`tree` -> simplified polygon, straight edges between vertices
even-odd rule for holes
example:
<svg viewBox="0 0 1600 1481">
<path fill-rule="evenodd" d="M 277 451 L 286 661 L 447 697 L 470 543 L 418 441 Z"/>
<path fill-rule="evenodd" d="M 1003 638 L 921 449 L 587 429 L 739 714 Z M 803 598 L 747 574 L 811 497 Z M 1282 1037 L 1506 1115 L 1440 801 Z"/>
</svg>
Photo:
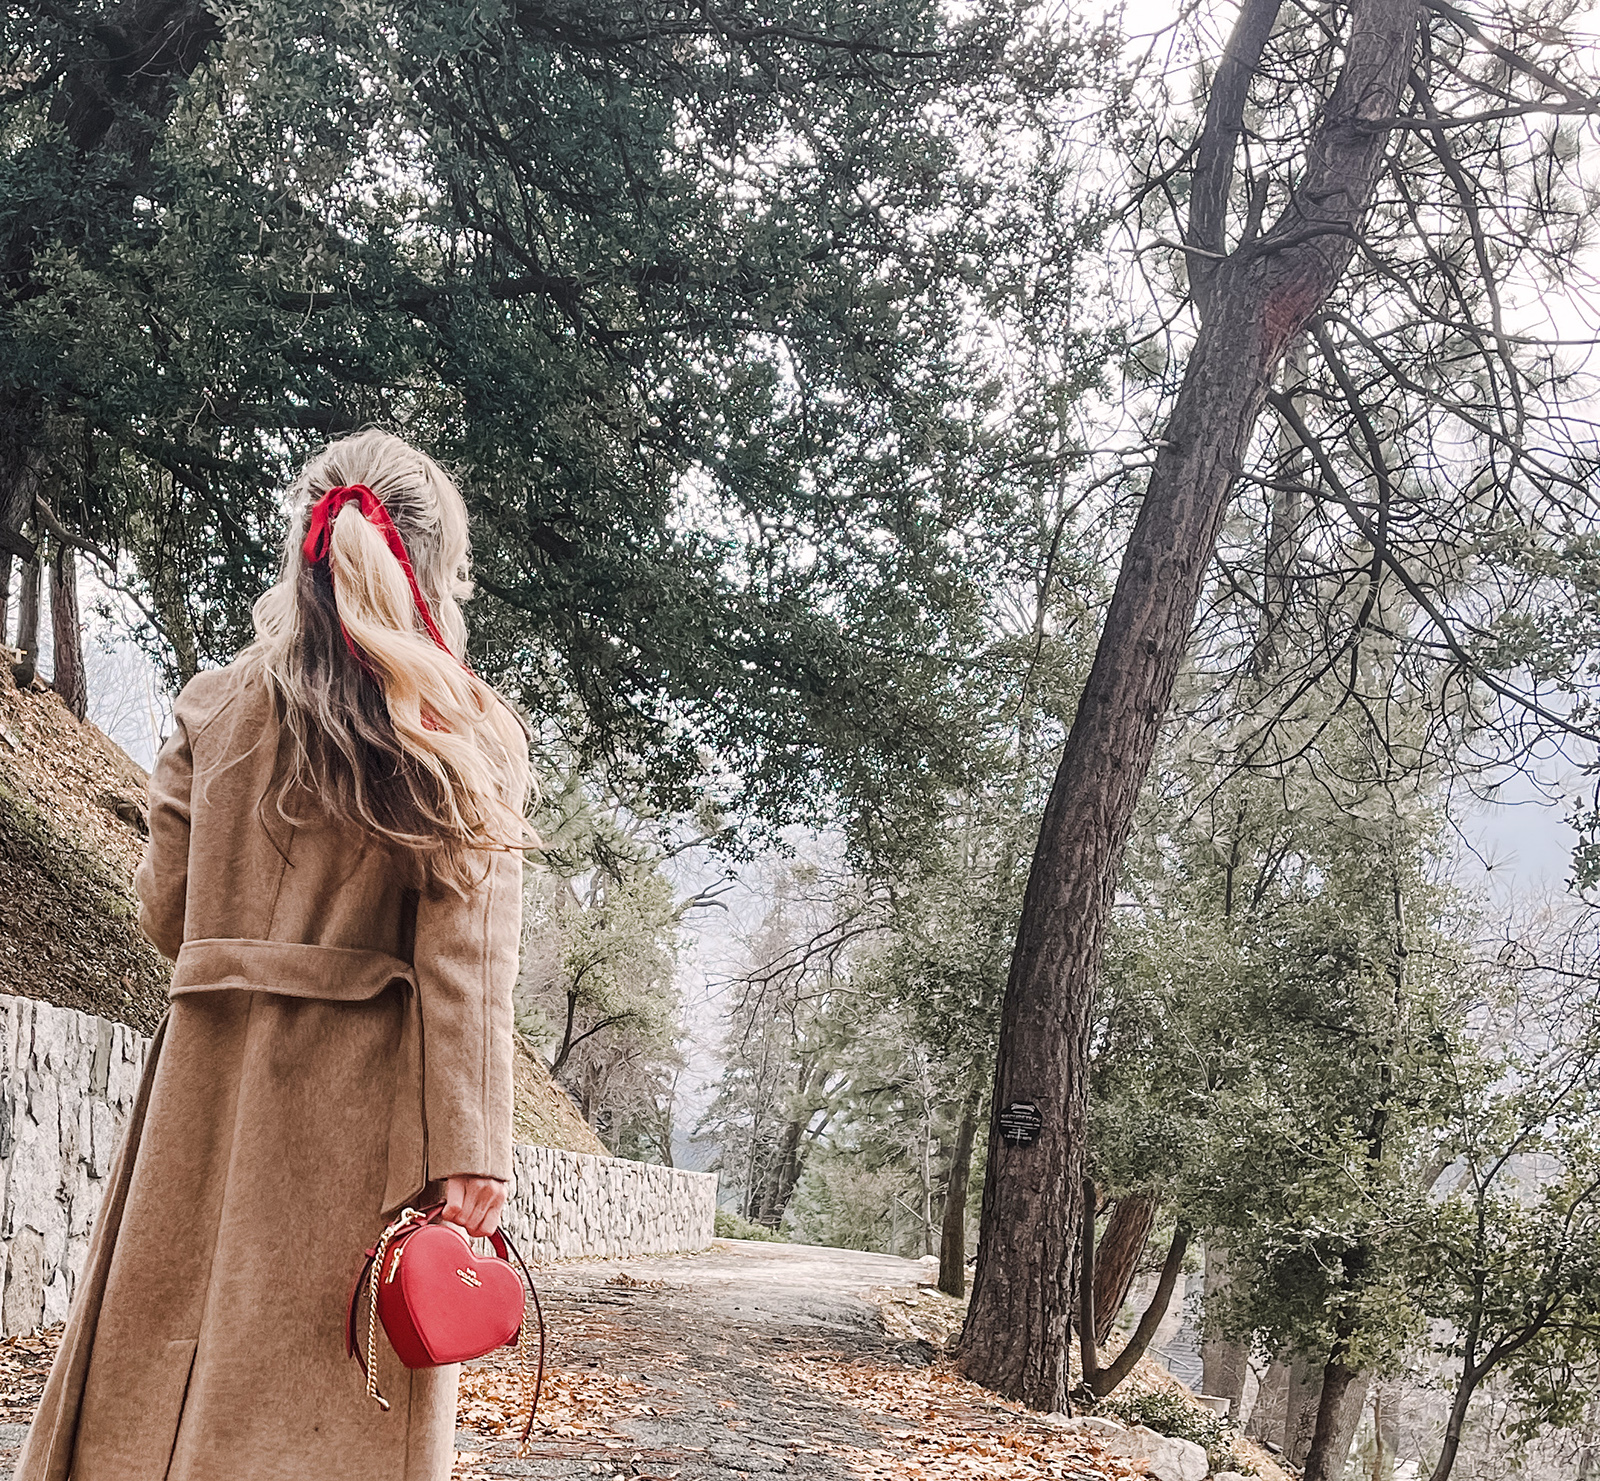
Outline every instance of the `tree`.
<svg viewBox="0 0 1600 1481">
<path fill-rule="evenodd" d="M 553 1074 L 572 1092 L 586 1118 L 617 1154 L 673 1165 L 675 1083 L 682 1068 L 682 1012 L 676 976 L 684 917 L 714 901 L 715 891 L 680 899 L 665 875 L 671 835 L 626 799 L 600 792 L 574 767 L 556 783 L 548 777 L 534 820 L 542 841 L 542 868 L 527 877 L 522 964 L 515 1000 L 520 1028 L 528 1038 L 547 1047 Z"/>
<path fill-rule="evenodd" d="M 1188 173 L 1188 208 L 1181 244 L 1198 321 L 1044 819 L 1008 982 L 995 1082 L 995 1115 L 1011 1100 L 1030 1100 L 1051 1110 L 1038 1145 L 1004 1150 L 990 1160 L 977 1279 L 959 1361 L 969 1375 L 1038 1407 L 1057 1408 L 1063 1399 L 1074 1233 L 1078 1227 L 1094 987 L 1119 864 L 1233 486 L 1242 470 L 1340 510 L 1365 547 L 1366 593 L 1324 673 L 1341 661 L 1359 673 L 1362 641 L 1391 577 L 1425 615 L 1417 647 L 1445 653 L 1457 685 L 1482 687 L 1514 712 L 1560 731 L 1562 718 L 1504 677 L 1520 660 L 1494 648 L 1487 623 L 1465 640 L 1392 541 L 1386 513 L 1399 505 L 1383 451 L 1346 379 L 1347 424 L 1363 442 L 1356 460 L 1373 501 L 1355 497 L 1325 442 L 1272 380 L 1285 353 L 1311 325 L 1315 340 L 1356 251 L 1376 257 L 1361 283 L 1398 323 L 1418 270 L 1396 276 L 1397 241 L 1429 265 L 1430 228 L 1419 221 L 1403 179 L 1424 139 L 1435 149 L 1431 174 L 1464 233 L 1469 267 L 1428 300 L 1445 319 L 1452 301 L 1470 317 L 1462 334 L 1504 358 L 1506 334 L 1470 316 L 1499 314 L 1492 269 L 1482 255 L 1483 176 L 1464 176 L 1448 140 L 1454 128 L 1593 107 L 1550 69 L 1505 45 L 1489 44 L 1494 63 L 1474 71 L 1456 64 L 1460 35 L 1481 42 L 1482 26 L 1452 8 L 1435 7 L 1419 55 L 1419 7 L 1400 0 L 1353 4 L 1346 16 L 1310 12 L 1281 27 L 1278 3 L 1245 3 L 1208 90 L 1204 121 L 1191 152 L 1151 182 L 1147 197 L 1159 201 L 1175 174 Z M 1314 475 L 1272 475 L 1275 453 L 1250 442 L 1259 412 L 1269 399 Z M 1559 451 L 1548 467 L 1529 455 L 1518 435 L 1511 439 L 1514 474 L 1486 481 L 1498 492 L 1526 477 L 1540 492 L 1570 485 L 1572 466 Z M 1269 542 L 1269 579 L 1298 564 L 1303 539 L 1291 500 L 1278 501 L 1278 539 Z M 1402 205 L 1373 208 L 1380 179 L 1395 184 Z M 1501 377 L 1510 402 L 1528 370 L 1520 364 Z M 1253 141 L 1279 123 L 1288 131 L 1257 155 Z M 1519 156 L 1533 173 L 1547 153 L 1538 142 Z M 1384 640 L 1406 642 L 1406 630 L 1378 617 Z M 1454 88 L 1450 112 L 1435 107 L 1434 85 Z M 1545 522 L 1529 544 L 1559 545 Z M 1300 678 L 1284 677 L 1290 702 L 1303 693 Z M 1390 325 L 1370 301 L 1363 322 Z M 1469 424 L 1477 414 L 1456 400 L 1451 410 Z M 1448 297 L 1463 282 L 1477 290 L 1465 300 Z M 1459 719 L 1462 707 L 1443 701 L 1437 712 Z M 1480 440 L 1501 447 L 1492 424 Z M 1492 98 L 1479 117 L 1470 100 Z"/>
<path fill-rule="evenodd" d="M 98 264 L 112 259 L 134 225 L 135 201 L 151 180 L 154 149 L 188 78 L 222 34 L 216 18 L 200 0 L 122 0 L 107 7 L 61 6 L 44 18 L 12 7 L 5 15 L 4 44 L 11 64 L 3 87 L 5 162 L 0 171 L 0 194 L 10 205 L 0 236 L 0 300 L 8 310 L 0 355 L 0 614 L 8 606 L 13 558 L 36 559 L 41 524 L 35 509 L 54 463 L 74 461 L 53 398 L 43 386 L 37 346 L 25 344 L 16 320 L 41 292 L 60 253 Z M 62 655 L 64 696 L 80 719 L 84 712 L 82 663 L 69 554 L 58 554 L 55 570 L 64 609 L 56 649 Z M 34 536 L 22 533 L 31 520 Z"/>
<path fill-rule="evenodd" d="M 863 13 L 749 4 L 685 16 L 672 6 L 402 9 L 378 29 L 363 6 L 283 4 L 232 13 L 147 142 L 148 166 L 119 216 L 84 177 L 72 216 L 120 222 L 116 251 L 86 255 L 47 231 L 30 257 L 25 294 L 7 301 L 0 376 L 50 409 L 81 453 L 82 494 L 56 508 L 65 526 L 121 561 L 107 576 L 140 596 L 174 680 L 237 649 L 282 532 L 277 493 L 304 451 L 329 435 L 375 420 L 408 432 L 463 472 L 476 534 L 475 661 L 541 715 L 557 714 L 588 763 L 645 778 L 661 811 L 714 813 L 730 844 L 844 810 L 866 826 L 885 780 L 910 792 L 961 776 L 962 662 L 981 633 L 988 576 L 1007 561 L 1019 480 L 1048 478 L 1070 449 L 1019 448 L 994 412 L 1008 394 L 997 356 L 971 332 L 995 304 L 1062 293 L 1074 250 L 1039 268 L 1041 222 L 1067 195 L 1014 189 L 1004 151 L 981 147 L 1042 96 L 1071 87 L 1080 51 L 997 2 L 953 20 L 921 0 Z M 6 197 L 23 204 L 50 194 L 60 135 L 41 84 L 16 111 Z M 1082 334 L 1056 362 L 1062 387 L 1090 383 L 1102 358 L 1095 334 Z M 59 63 L 13 11 L 6 38 L 44 80 Z"/>
<path fill-rule="evenodd" d="M 1003 1011 L 992 1114 L 1017 1099 L 1049 1108 L 1040 1141 L 991 1156 L 985 1188 L 979 1263 L 960 1359 L 963 1371 L 1009 1396 L 1048 1410 L 1064 1405 L 1074 1231 L 1079 1221 L 1090 1015 L 1104 927 L 1120 855 L 1177 673 L 1216 531 L 1271 374 L 1286 347 L 1336 283 L 1367 208 L 1381 157 L 1382 131 L 1362 124 L 1394 115 L 1414 38 L 1416 6 L 1406 0 L 1367 0 L 1352 7 L 1346 57 L 1304 179 L 1273 229 L 1229 258 L 1218 251 L 1250 73 L 1278 13 L 1275 0 L 1245 6 L 1213 92 L 1194 174 L 1191 244 L 1214 257 L 1203 270 L 1202 325 L 1128 548 L 1041 828 Z"/>
<path fill-rule="evenodd" d="M 801 1177 L 839 1105 L 840 1000 L 849 998 L 852 951 L 877 928 L 877 912 L 857 895 L 854 882 L 806 861 L 781 870 L 764 892 L 769 902 L 763 918 L 746 945 L 748 968 L 728 988 L 723 1073 L 716 1097 L 697 1128 L 697 1136 L 716 1145 L 725 1188 L 738 1190 L 743 1217 L 776 1229 L 783 1221 Z"/>
<path fill-rule="evenodd" d="M 1444 1334 L 1436 1346 L 1453 1371 L 1454 1391 L 1431 1481 L 1447 1481 L 1458 1459 L 1470 1405 L 1491 1375 L 1510 1372 L 1510 1393 L 1522 1415 L 1515 1427 L 1525 1439 L 1545 1423 L 1577 1423 L 1592 1399 L 1592 1374 L 1600 1352 L 1600 1046 L 1592 990 L 1595 956 L 1591 922 L 1579 921 L 1560 934 L 1558 959 L 1543 962 L 1524 940 L 1499 964 L 1513 979 L 1487 1030 L 1504 1044 L 1490 1078 L 1453 1064 L 1446 1067 L 1455 1100 L 1454 1160 L 1445 1174 L 1427 1238 L 1420 1242 L 1415 1271 Z"/>
</svg>

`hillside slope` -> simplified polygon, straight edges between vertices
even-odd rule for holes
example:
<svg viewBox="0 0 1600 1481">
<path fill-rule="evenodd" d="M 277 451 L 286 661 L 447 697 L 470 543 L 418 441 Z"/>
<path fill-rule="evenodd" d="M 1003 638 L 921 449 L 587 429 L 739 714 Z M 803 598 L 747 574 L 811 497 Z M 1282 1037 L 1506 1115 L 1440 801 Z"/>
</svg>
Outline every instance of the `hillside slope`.
<svg viewBox="0 0 1600 1481">
<path fill-rule="evenodd" d="M 138 931 L 132 879 L 144 846 L 146 773 L 95 726 L 77 721 L 42 682 L 21 690 L 13 684 L 9 664 L 0 660 L 0 993 L 31 997 L 126 1023 L 148 1034 L 166 1009 L 171 967 Z M 552 1081 L 542 1057 L 525 1049 L 517 1057 L 515 1126 L 518 1139 L 578 1152 L 608 1155 L 565 1092 Z"/>
<path fill-rule="evenodd" d="M 0 990 L 120 1020 L 149 1033 L 166 1008 L 168 965 L 138 931 L 131 879 L 143 847 L 145 773 L 96 727 L 78 722 L 52 691 L 40 684 L 18 691 L 6 663 L 0 661 Z"/>
</svg>

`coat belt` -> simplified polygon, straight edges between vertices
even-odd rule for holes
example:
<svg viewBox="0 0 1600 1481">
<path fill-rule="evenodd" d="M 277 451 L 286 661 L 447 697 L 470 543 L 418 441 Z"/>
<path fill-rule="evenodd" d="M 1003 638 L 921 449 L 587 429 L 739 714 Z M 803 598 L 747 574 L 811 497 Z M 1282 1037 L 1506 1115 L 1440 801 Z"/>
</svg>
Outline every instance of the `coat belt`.
<svg viewBox="0 0 1600 1481">
<path fill-rule="evenodd" d="M 173 999 L 208 992 L 238 990 L 333 1002 L 357 1002 L 373 999 L 392 986 L 399 988 L 405 1008 L 397 1060 L 388 1143 L 388 1169 L 381 1213 L 386 1213 L 418 1200 L 427 1181 L 423 1025 L 420 998 L 412 965 L 394 956 L 374 950 L 239 938 L 214 938 L 183 942 L 174 968 L 170 994 Z"/>
</svg>

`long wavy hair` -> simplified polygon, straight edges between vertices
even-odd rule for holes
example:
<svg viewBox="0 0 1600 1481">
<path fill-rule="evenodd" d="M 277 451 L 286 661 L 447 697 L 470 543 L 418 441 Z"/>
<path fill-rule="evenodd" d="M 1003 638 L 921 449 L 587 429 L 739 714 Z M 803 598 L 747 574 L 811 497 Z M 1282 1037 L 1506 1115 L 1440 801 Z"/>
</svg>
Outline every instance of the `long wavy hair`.
<svg viewBox="0 0 1600 1481">
<path fill-rule="evenodd" d="M 505 700 L 464 665 L 466 627 L 459 604 L 471 594 L 467 510 L 454 482 L 434 460 L 391 434 L 371 429 L 335 441 L 309 461 L 290 490 L 292 515 L 280 578 L 253 608 L 256 637 L 241 659 L 259 664 L 274 698 L 287 738 L 276 781 L 276 809 L 292 825 L 308 801 L 319 816 L 353 823 L 412 863 L 420 887 L 467 890 L 482 873 L 487 850 L 525 848 L 536 841 L 526 820 L 530 781 L 526 730 Z M 351 502 L 333 520 L 328 559 L 308 564 L 302 551 L 311 507 L 330 488 L 364 483 L 385 503 L 449 650 L 440 649 L 424 629 L 405 573 L 377 527 Z"/>
</svg>

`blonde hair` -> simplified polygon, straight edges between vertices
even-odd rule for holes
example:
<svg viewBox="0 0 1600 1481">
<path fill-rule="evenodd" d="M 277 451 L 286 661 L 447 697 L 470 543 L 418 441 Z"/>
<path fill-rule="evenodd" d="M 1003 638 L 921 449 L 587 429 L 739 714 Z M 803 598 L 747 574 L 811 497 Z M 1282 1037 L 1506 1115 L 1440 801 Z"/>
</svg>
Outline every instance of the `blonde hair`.
<svg viewBox="0 0 1600 1481">
<path fill-rule="evenodd" d="M 467 516 L 462 496 L 449 476 L 428 456 L 388 433 L 369 429 L 333 442 L 307 464 L 290 490 L 292 516 L 280 578 L 252 609 L 257 638 L 241 658 L 260 665 L 290 741 L 280 771 L 275 805 L 286 820 L 298 823 L 288 800 L 296 793 L 314 798 L 322 814 L 355 824 L 418 865 L 418 884 L 467 889 L 485 850 L 525 848 L 536 841 L 525 819 L 530 783 L 526 730 L 505 701 L 463 663 L 467 633 L 459 603 L 471 594 Z M 449 651 L 427 636 L 403 568 L 379 530 L 353 501 L 332 522 L 328 559 L 309 564 L 302 552 L 311 506 L 332 487 L 363 483 L 384 502 Z"/>
</svg>

